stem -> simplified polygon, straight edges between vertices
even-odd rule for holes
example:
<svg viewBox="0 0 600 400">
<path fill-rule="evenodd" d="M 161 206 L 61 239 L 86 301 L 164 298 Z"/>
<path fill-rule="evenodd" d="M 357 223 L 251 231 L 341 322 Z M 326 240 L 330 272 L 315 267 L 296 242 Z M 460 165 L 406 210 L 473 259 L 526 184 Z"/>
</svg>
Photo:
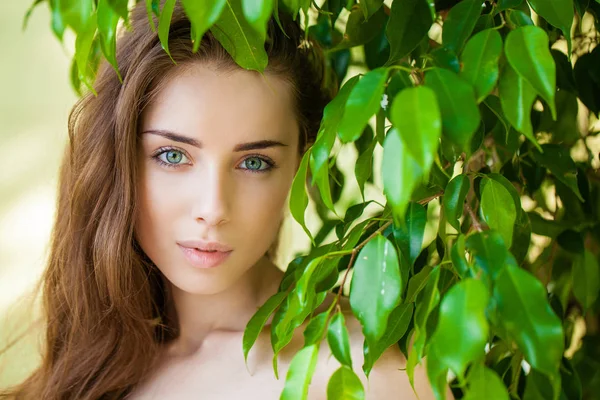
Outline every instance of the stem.
<svg viewBox="0 0 600 400">
<path fill-rule="evenodd" d="M 473 227 L 479 232 L 482 232 L 483 230 L 482 226 L 478 220 L 473 210 L 467 201 L 466 203 L 465 201 L 464 207 L 467 211 L 469 215 L 471 218 Z"/>
</svg>

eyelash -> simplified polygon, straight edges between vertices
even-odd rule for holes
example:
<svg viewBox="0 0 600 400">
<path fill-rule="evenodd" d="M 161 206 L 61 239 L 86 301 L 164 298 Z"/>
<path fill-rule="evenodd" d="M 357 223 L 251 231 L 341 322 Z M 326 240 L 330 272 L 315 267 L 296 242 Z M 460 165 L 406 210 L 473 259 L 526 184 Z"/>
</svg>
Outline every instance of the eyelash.
<svg viewBox="0 0 600 400">
<path fill-rule="evenodd" d="M 166 147 L 162 147 L 152 154 L 151 158 L 160 165 L 164 166 L 168 168 L 178 168 L 186 164 L 174 164 L 165 162 L 159 158 L 161 155 L 170 151 L 175 151 L 181 153 L 186 157 L 185 152 L 177 148 L 168 146 Z M 246 170 L 252 173 L 266 173 L 278 167 L 275 162 L 269 158 L 256 154 L 250 155 L 242 160 L 243 162 L 251 158 L 257 158 L 264 162 L 269 166 L 267 168 L 260 170 L 253 170 L 246 168 L 241 168 L 242 170 Z"/>
</svg>

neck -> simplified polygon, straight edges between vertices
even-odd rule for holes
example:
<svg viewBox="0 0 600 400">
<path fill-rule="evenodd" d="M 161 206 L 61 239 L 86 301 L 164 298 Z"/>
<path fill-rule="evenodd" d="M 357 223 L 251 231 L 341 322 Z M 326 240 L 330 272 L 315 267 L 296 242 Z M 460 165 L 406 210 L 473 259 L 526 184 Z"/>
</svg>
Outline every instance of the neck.
<svg viewBox="0 0 600 400">
<path fill-rule="evenodd" d="M 174 351 L 179 354 L 191 354 L 196 352 L 206 341 L 219 334 L 243 332 L 250 319 L 264 302 L 276 292 L 283 276 L 283 272 L 266 257 L 262 257 L 259 261 L 226 290 L 218 293 L 207 295 L 200 295 L 184 292 L 171 285 L 172 295 L 179 325 L 179 336 L 174 344 Z"/>
</svg>

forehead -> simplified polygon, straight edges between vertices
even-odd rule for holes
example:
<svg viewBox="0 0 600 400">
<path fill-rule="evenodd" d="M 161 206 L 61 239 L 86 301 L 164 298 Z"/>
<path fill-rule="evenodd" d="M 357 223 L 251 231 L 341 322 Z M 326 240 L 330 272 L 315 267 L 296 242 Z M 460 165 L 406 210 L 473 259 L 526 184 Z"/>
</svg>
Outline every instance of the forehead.
<svg viewBox="0 0 600 400">
<path fill-rule="evenodd" d="M 293 96 L 290 84 L 281 78 L 269 74 L 261 75 L 255 71 L 237 69 L 233 71 L 220 72 L 213 67 L 197 63 L 185 67 L 167 77 L 160 91 L 142 114 L 141 129 L 169 129 L 191 137 L 201 138 L 210 145 L 212 139 L 221 144 L 235 143 L 259 139 L 281 139 L 292 145 L 298 140 L 298 128 L 294 108 Z"/>
</svg>

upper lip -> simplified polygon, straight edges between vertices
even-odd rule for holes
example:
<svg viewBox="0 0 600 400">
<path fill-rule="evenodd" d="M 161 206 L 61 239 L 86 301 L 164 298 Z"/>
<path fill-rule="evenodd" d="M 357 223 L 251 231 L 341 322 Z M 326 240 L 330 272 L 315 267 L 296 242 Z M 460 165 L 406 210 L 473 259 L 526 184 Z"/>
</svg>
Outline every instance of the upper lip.
<svg viewBox="0 0 600 400">
<path fill-rule="evenodd" d="M 194 248 L 199 250 L 210 251 L 214 250 L 223 252 L 227 252 L 232 251 L 231 247 L 221 243 L 217 242 L 211 242 L 200 240 L 185 240 L 187 241 L 182 241 L 176 242 L 181 246 L 189 248 Z"/>
</svg>

